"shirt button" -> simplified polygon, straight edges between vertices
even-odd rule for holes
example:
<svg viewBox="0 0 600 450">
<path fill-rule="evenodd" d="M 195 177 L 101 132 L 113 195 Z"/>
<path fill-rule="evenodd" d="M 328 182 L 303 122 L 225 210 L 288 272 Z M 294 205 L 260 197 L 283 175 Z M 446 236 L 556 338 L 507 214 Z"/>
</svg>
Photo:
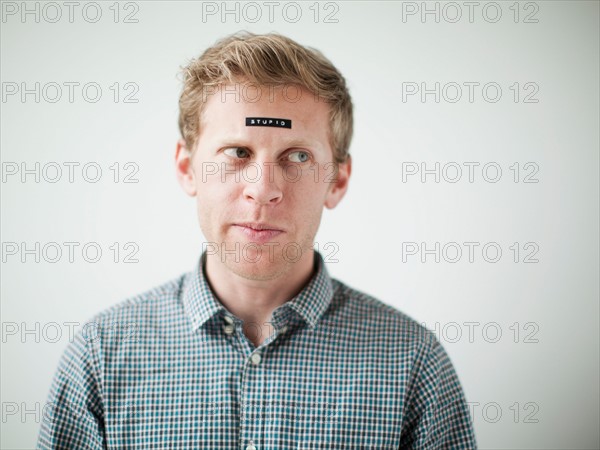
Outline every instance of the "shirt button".
<svg viewBox="0 0 600 450">
<path fill-rule="evenodd" d="M 230 324 L 223 326 L 223 330 L 225 334 L 229 335 L 233 334 L 235 329 L 233 325 L 228 325 Z"/>
<path fill-rule="evenodd" d="M 232 325 L 234 324 L 234 321 L 232 317 L 228 315 L 225 315 L 224 318 L 224 320 L 227 324 Z"/>
<path fill-rule="evenodd" d="M 253 444 L 253 441 L 250 441 L 250 443 L 246 448 L 245 450 L 256 450 L 256 448 Z"/>
<path fill-rule="evenodd" d="M 253 353 L 250 358 L 252 363 L 255 365 L 256 365 L 260 364 L 261 360 L 261 357 L 259 353 Z"/>
<path fill-rule="evenodd" d="M 289 328 L 286 324 L 285 326 L 284 326 L 280 329 L 280 333 L 282 334 L 287 332 Z"/>
</svg>

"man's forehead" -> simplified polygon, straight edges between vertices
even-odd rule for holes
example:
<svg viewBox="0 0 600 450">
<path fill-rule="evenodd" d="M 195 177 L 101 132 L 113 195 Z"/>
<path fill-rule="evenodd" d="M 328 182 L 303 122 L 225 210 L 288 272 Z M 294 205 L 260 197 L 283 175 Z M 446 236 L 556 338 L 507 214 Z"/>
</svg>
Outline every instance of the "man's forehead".
<svg viewBox="0 0 600 450">
<path fill-rule="evenodd" d="M 268 84 L 262 85 L 254 82 L 242 81 L 235 81 L 212 85 L 207 85 L 203 86 L 201 94 L 203 103 L 212 98 L 217 98 L 222 102 L 236 101 L 235 102 L 243 101 L 251 103 L 268 102 L 270 103 L 283 101 L 293 104 L 303 101 L 310 100 L 316 103 L 323 101 L 319 96 L 312 93 L 306 88 L 296 83 Z"/>
<path fill-rule="evenodd" d="M 264 92 L 258 99 L 252 94 L 244 93 L 241 82 L 224 86 L 217 90 L 212 91 L 205 104 L 201 116 L 201 128 L 208 129 L 223 135 L 229 134 L 247 136 L 269 135 L 284 136 L 290 139 L 300 139 L 307 135 L 319 136 L 328 135 L 329 126 L 328 115 L 328 105 L 322 101 L 315 100 L 310 92 L 305 89 L 295 86 L 297 94 L 286 93 L 286 86 L 271 88 L 267 86 L 260 87 Z"/>
<path fill-rule="evenodd" d="M 315 129 L 310 127 L 302 126 L 294 122 L 293 129 L 270 127 L 252 127 L 246 126 L 244 120 L 238 120 L 232 117 L 228 117 L 227 119 L 223 120 L 216 118 L 209 120 L 205 127 L 200 131 L 200 136 L 204 135 L 205 139 L 213 143 L 221 146 L 248 145 L 272 145 L 276 147 L 286 146 L 284 147 L 325 148 L 328 146 L 326 130 Z"/>
</svg>

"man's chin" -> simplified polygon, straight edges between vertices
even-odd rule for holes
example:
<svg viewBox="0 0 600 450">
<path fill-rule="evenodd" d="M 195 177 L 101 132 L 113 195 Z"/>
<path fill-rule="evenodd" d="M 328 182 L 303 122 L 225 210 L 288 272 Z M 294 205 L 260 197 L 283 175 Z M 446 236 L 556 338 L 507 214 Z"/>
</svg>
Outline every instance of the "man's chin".
<svg viewBox="0 0 600 450">
<path fill-rule="evenodd" d="M 242 241 L 231 239 L 214 248 L 220 261 L 232 272 L 241 277 L 253 280 L 271 280 L 279 277 L 287 273 L 298 264 L 307 251 L 312 250 L 312 247 L 302 246 L 295 242 L 274 240 L 262 245 L 255 242 Z"/>
<path fill-rule="evenodd" d="M 273 259 L 275 260 L 261 259 L 256 261 L 240 259 L 236 261 L 235 258 L 229 258 L 225 257 L 225 264 L 232 272 L 241 277 L 246 279 L 263 281 L 270 280 L 277 278 L 288 271 L 290 269 L 289 265 L 286 261 Z"/>
</svg>

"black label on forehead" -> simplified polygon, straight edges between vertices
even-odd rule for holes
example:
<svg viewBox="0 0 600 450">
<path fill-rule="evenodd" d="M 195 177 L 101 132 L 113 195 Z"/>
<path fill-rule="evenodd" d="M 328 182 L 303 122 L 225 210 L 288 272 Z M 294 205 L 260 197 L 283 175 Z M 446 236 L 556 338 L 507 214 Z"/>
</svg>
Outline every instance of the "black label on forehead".
<svg viewBox="0 0 600 450">
<path fill-rule="evenodd" d="M 292 126 L 291 119 L 272 118 L 262 117 L 246 117 L 246 126 L 264 126 L 271 127 L 286 128 L 291 129 Z"/>
</svg>

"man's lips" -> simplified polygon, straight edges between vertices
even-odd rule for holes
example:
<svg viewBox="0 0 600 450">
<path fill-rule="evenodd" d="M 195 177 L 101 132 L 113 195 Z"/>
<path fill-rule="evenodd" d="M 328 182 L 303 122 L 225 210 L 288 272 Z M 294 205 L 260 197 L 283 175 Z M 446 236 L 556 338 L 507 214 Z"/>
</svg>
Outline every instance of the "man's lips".
<svg viewBox="0 0 600 450">
<path fill-rule="evenodd" d="M 269 241 L 285 231 L 274 225 L 263 223 L 256 223 L 239 223 L 233 224 L 234 228 L 238 229 L 241 233 L 253 242 L 264 243 Z"/>
<path fill-rule="evenodd" d="M 264 231 L 262 230 L 271 231 L 278 231 L 282 232 L 284 230 L 279 227 L 267 223 L 255 222 L 239 222 L 241 223 L 236 223 L 233 225 L 248 228 L 258 231 Z"/>
</svg>

